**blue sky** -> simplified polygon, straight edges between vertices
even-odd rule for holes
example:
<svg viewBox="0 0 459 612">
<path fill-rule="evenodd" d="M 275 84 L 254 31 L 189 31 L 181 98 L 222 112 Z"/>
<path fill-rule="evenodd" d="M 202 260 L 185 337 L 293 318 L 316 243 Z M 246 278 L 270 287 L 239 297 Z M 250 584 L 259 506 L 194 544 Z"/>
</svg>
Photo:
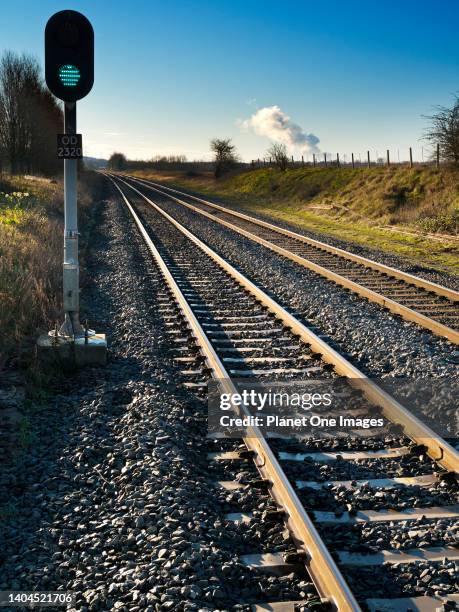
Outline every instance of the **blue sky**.
<svg viewBox="0 0 459 612">
<path fill-rule="evenodd" d="M 68 7 L 83 12 L 93 23 L 96 40 L 95 85 L 90 95 L 79 103 L 79 129 L 83 134 L 86 155 L 105 156 L 118 149 L 133 158 L 148 158 L 155 154 L 184 153 L 191 159 L 208 156 L 211 137 L 231 137 L 243 158 L 261 157 L 269 146 L 269 138 L 241 130 L 240 121 L 246 120 L 259 109 L 276 105 L 297 124 L 320 139 L 318 146 L 322 151 L 364 155 L 366 150 L 383 155 L 388 147 L 394 157 L 406 158 L 409 145 L 414 147 L 417 158 L 421 158 L 421 138 L 425 122 L 421 115 L 431 113 L 434 104 L 451 104 L 453 93 L 459 91 L 459 46 L 457 42 L 459 4 L 453 1 L 391 0 L 381 2 L 329 0 L 325 3 L 304 1 L 238 0 L 198 0 L 110 2 L 103 0 L 66 3 L 50 0 L 0 0 L 3 17 L 0 40 L 0 48 L 31 52 L 43 63 L 43 32 L 46 21 L 54 12 Z M 292 150 L 296 157 L 302 151 Z"/>
</svg>

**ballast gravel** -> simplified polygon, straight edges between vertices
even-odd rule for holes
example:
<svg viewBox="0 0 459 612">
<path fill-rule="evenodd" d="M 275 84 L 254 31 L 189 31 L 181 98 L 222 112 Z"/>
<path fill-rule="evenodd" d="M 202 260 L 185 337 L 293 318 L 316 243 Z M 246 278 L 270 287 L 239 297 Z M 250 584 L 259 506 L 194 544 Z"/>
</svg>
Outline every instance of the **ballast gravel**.
<svg viewBox="0 0 459 612">
<path fill-rule="evenodd" d="M 436 336 L 367 301 L 308 270 L 256 243 L 155 193 L 153 200 L 219 253 L 251 278 L 292 312 L 296 312 L 309 326 L 333 341 L 357 363 L 374 377 L 393 376 L 408 376 L 424 378 L 430 376 L 455 376 L 459 367 L 450 360 L 455 347 L 445 339 Z"/>
<path fill-rule="evenodd" d="M 256 475 L 251 463 L 208 464 L 208 451 L 235 450 L 239 442 L 206 440 L 206 396 L 185 389 L 180 366 L 174 360 L 173 344 L 158 305 L 168 303 L 165 289 L 118 198 L 109 200 L 101 211 L 100 230 L 94 233 L 89 276 L 94 280 L 85 291 L 85 310 L 93 326 L 109 334 L 110 362 L 106 369 L 85 370 L 69 379 L 56 380 L 56 390 L 30 414 L 33 444 L 17 463 L 7 461 L 0 472 L 1 525 L 0 530 L 0 590 L 66 590 L 77 592 L 76 611 L 99 611 L 160 612 L 164 610 L 250 610 L 250 604 L 258 601 L 305 600 L 313 604 L 317 594 L 307 575 L 270 576 L 240 564 L 239 555 L 247 553 L 291 550 L 292 544 L 282 525 L 264 520 L 264 512 L 274 507 L 270 496 L 249 486 Z M 302 493 L 306 507 L 339 512 L 358 507 L 404 507 L 451 504 L 458 495 L 444 484 L 424 489 L 420 487 L 386 491 L 365 486 L 353 491 L 338 488 Z M 363 597 L 380 592 L 393 595 L 390 579 L 402 594 L 422 592 L 428 569 L 430 589 L 442 596 L 454 591 L 454 567 L 448 562 L 427 565 L 419 571 L 411 566 L 379 569 L 367 575 L 355 588 Z M 397 527 L 372 534 L 355 534 L 361 542 L 397 542 Z M 223 517 L 227 512 L 251 512 L 254 518 L 250 523 L 230 522 Z M 329 441 L 330 450 L 355 449 L 355 441 Z M 229 491 L 215 485 L 215 479 L 239 481 L 241 488 Z M 273 272 L 249 251 L 251 265 L 261 267 L 266 280 Z M 385 446 L 381 440 L 365 442 L 364 449 Z M 345 473 L 356 478 L 360 472 L 351 465 Z M 310 441 L 310 448 L 323 449 L 323 441 Z M 395 435 L 388 439 L 394 446 L 403 444 Z M 326 477 L 340 474 L 330 465 Z M 450 534 L 453 524 L 444 524 L 443 533 Z M 295 282 L 287 275 L 289 289 L 296 288 Z M 377 474 L 384 460 L 374 464 Z M 233 243 L 234 258 L 239 244 Z M 278 442 L 278 450 L 288 450 Z"/>
<path fill-rule="evenodd" d="M 246 214 L 313 239 L 367 258 L 421 277 L 427 280 L 443 285 L 452 289 L 459 290 L 459 278 L 455 276 L 418 263 L 413 262 L 406 258 L 385 252 L 375 247 L 364 246 L 353 242 L 303 228 L 299 226 L 258 211 L 245 208 L 243 204 L 237 204 L 226 198 L 210 197 L 188 190 L 184 191 L 209 201 Z M 179 194 L 172 194 L 179 198 Z"/>
<path fill-rule="evenodd" d="M 352 513 L 359 509 L 385 509 L 390 508 L 398 510 L 436 505 L 451 505 L 458 502 L 456 486 L 443 482 L 428 487 L 414 486 L 386 489 L 369 485 L 355 486 L 351 489 L 340 486 L 325 486 L 319 491 L 304 489 L 297 492 L 307 509 L 330 510 L 339 514 L 345 511 Z M 324 480 L 333 477 L 354 479 L 393 475 L 419 475 L 439 468 L 424 458 L 415 455 L 393 461 L 384 459 L 359 462 L 338 462 L 330 466 L 315 466 L 311 464 L 302 465 L 297 463 L 294 472 L 290 466 L 291 476 L 303 476 L 309 472 L 311 479 Z M 140 207 L 143 216 L 157 241 L 161 241 L 163 234 L 172 231 L 168 228 L 160 230 L 161 218 L 142 204 L 140 199 L 136 197 L 136 205 Z M 244 488 L 224 494 L 226 501 L 238 507 L 244 506 Z M 250 482 L 251 474 L 247 474 L 234 468 L 232 477 L 243 483 L 246 479 Z M 381 446 L 382 440 L 369 441 L 368 448 Z M 314 468 L 323 469 L 327 476 L 323 478 L 315 472 Z M 276 447 L 279 451 L 288 449 L 282 447 L 283 442 L 278 440 Z M 188 219 L 186 225 L 189 229 L 192 221 Z M 336 441 L 336 447 L 340 447 L 341 441 Z M 304 450 L 299 442 L 298 451 Z M 348 442 L 350 449 L 356 445 Z M 386 441 L 391 442 L 390 435 Z M 346 441 L 342 443 L 346 449 Z M 394 435 L 392 442 L 397 439 Z M 166 253 L 169 247 L 165 247 Z"/>
<path fill-rule="evenodd" d="M 312 459 L 306 458 L 302 461 L 281 461 L 282 467 L 290 480 L 303 478 L 305 473 L 308 474 L 308 479 L 320 482 L 341 480 L 370 479 L 405 476 L 417 476 L 435 472 L 439 466 L 423 457 L 420 459 L 416 457 L 401 457 L 394 459 L 364 459 L 356 461 L 339 459 L 326 462 L 317 462 Z"/>
<path fill-rule="evenodd" d="M 413 520 L 390 522 L 355 524 L 344 530 L 342 525 L 324 525 L 321 529 L 321 535 L 326 543 L 338 550 L 348 550 L 352 552 L 375 552 L 392 549 L 407 550 L 416 548 L 455 545 L 459 539 L 459 521 L 455 519 L 430 520 L 425 517 Z"/>
<path fill-rule="evenodd" d="M 334 348 L 346 357 L 366 374 L 374 379 L 391 378 L 425 379 L 441 377 L 453 381 L 457 378 L 459 353 L 453 344 L 369 302 L 329 281 L 234 232 L 185 208 L 155 193 L 153 199 L 198 237 L 224 257 Z M 454 416 L 446 422 L 442 422 L 440 434 L 445 436 L 459 437 L 458 424 Z M 436 414 L 429 412 L 428 416 L 430 426 L 436 427 Z"/>
<path fill-rule="evenodd" d="M 293 544 L 274 527 L 256 520 L 248 529 L 224 521 L 224 512 L 244 510 L 261 513 L 273 504 L 267 495 L 247 487 L 238 492 L 239 499 L 215 485 L 208 461 L 206 402 L 182 386 L 181 366 L 174 361 L 173 343 L 157 306 L 167 297 L 164 286 L 119 199 L 109 199 L 99 213 L 99 229 L 93 233 L 89 275 L 93 282 L 84 290 L 85 310 L 92 326 L 108 334 L 109 362 L 105 369 L 87 369 L 55 383 L 55 388 L 30 417 L 32 442 L 29 452 L 2 466 L 0 473 L 1 504 L 0 590 L 63 590 L 76 592 L 76 611 L 159 612 L 165 610 L 250 610 L 250 604 L 257 601 L 316 599 L 315 589 L 306 575 L 272 576 L 244 566 L 238 558 L 242 554 Z"/>
<path fill-rule="evenodd" d="M 306 509 L 312 510 L 336 512 L 338 516 L 344 512 L 354 513 L 359 510 L 382 510 L 386 509 L 401 510 L 416 508 L 439 506 L 450 506 L 457 505 L 459 501 L 459 494 L 457 486 L 448 486 L 445 482 L 435 483 L 429 486 L 410 485 L 388 488 L 378 487 L 365 482 L 360 484 L 355 481 L 355 486 L 348 488 L 341 484 L 324 483 L 319 490 L 307 487 L 298 490 L 299 497 Z"/>
<path fill-rule="evenodd" d="M 410 597 L 424 595 L 447 599 L 448 594 L 457 594 L 459 587 L 458 577 L 459 573 L 459 563 L 446 559 L 440 563 L 425 562 L 406 564 L 386 564 L 380 567 L 361 567 L 358 574 L 345 573 L 353 592 L 359 597 L 385 598 L 390 591 L 392 597 Z"/>
</svg>

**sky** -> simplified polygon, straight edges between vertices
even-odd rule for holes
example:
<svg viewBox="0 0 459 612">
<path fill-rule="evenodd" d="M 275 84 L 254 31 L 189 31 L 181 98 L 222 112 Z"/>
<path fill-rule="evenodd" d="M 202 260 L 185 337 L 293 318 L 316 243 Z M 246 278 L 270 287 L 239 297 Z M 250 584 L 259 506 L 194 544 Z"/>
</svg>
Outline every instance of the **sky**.
<svg viewBox="0 0 459 612">
<path fill-rule="evenodd" d="M 312 152 L 362 156 L 383 156 L 388 148 L 393 158 L 406 159 L 411 145 L 417 158 L 421 159 L 426 118 L 436 105 L 450 105 L 459 87 L 459 45 L 457 41 L 459 1 L 389 0 L 383 2 L 352 0 L 292 0 L 157 0 L 121 2 L 102 0 L 63 2 L 52 0 L 0 0 L 2 19 L 0 26 L 0 53 L 6 49 L 33 54 L 44 64 L 43 34 L 46 21 L 54 12 L 70 8 L 86 14 L 95 29 L 95 80 L 92 92 L 78 104 L 78 131 L 83 134 L 84 155 L 107 157 L 114 151 L 124 152 L 130 159 L 148 159 L 157 154 L 185 154 L 190 159 L 210 159 L 209 142 L 212 138 L 231 138 L 243 160 L 263 157 L 273 140 L 286 143 L 291 154 L 309 159 Z"/>
</svg>

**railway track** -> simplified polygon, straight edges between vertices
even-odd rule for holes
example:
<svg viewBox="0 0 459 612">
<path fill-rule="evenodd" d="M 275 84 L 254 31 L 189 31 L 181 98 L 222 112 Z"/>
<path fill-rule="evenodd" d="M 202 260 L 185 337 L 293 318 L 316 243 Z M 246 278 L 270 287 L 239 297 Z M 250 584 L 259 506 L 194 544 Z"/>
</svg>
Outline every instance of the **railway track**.
<svg viewBox="0 0 459 612">
<path fill-rule="evenodd" d="M 459 344 L 459 292 L 453 290 L 402 271 L 313 239 L 209 201 L 163 185 L 134 177 L 127 177 L 132 181 L 164 196 L 189 209 L 239 233 L 256 242 L 379 305 L 402 317 L 446 338 L 455 344 Z"/>
<path fill-rule="evenodd" d="M 186 384 L 197 392 L 204 390 L 209 376 L 222 381 L 224 392 L 238 393 L 240 379 L 263 381 L 283 380 L 298 381 L 316 377 L 333 381 L 345 376 L 354 388 L 360 389 L 362 401 L 352 408 L 357 414 L 371 405 L 390 422 L 381 440 L 363 434 L 352 439 L 302 439 L 266 438 L 254 427 L 249 428 L 244 438 L 245 450 L 238 449 L 235 440 L 214 438 L 209 456 L 211 470 L 226 470 L 231 479 L 218 481 L 219 488 L 233 492 L 243 485 L 235 473 L 248 472 L 253 461 L 260 477 L 245 484 L 273 497 L 275 509 L 260 520 L 285 523 L 295 547 L 291 550 L 270 550 L 241 556 L 241 562 L 270 571 L 286 573 L 305 567 L 321 599 L 313 604 L 316 610 L 410 610 L 431 611 L 459 604 L 457 577 L 458 549 L 452 546 L 451 533 L 459 527 L 459 511 L 457 490 L 458 452 L 364 375 L 204 243 L 130 183 L 117 177 L 113 182 L 166 281 L 169 294 L 159 306 L 169 324 L 178 362 L 182 364 Z M 411 545 L 383 549 L 364 532 L 371 525 L 383 526 L 390 542 L 408 524 L 412 525 Z M 310 601 L 261 603 L 255 610 L 313 609 Z M 256 509 L 236 508 L 221 519 L 245 524 L 258 519 Z M 426 546 L 415 531 L 434 533 L 434 546 Z M 387 576 L 395 582 L 392 588 L 380 591 Z M 417 577 L 406 584 L 406 573 Z M 178 307 L 170 309 L 171 296 Z M 436 583 L 431 575 L 441 576 Z"/>
</svg>

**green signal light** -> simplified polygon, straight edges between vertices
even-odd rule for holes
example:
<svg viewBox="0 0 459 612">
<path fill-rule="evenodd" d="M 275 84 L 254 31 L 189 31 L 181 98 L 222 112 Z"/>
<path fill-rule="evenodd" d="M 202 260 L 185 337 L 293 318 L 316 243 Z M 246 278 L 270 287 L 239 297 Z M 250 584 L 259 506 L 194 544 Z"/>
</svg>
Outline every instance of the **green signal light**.
<svg viewBox="0 0 459 612">
<path fill-rule="evenodd" d="M 81 75 L 79 69 L 73 65 L 68 64 L 60 67 L 59 70 L 59 78 L 63 86 L 68 87 L 75 87 L 78 83 L 80 79 Z"/>
</svg>

